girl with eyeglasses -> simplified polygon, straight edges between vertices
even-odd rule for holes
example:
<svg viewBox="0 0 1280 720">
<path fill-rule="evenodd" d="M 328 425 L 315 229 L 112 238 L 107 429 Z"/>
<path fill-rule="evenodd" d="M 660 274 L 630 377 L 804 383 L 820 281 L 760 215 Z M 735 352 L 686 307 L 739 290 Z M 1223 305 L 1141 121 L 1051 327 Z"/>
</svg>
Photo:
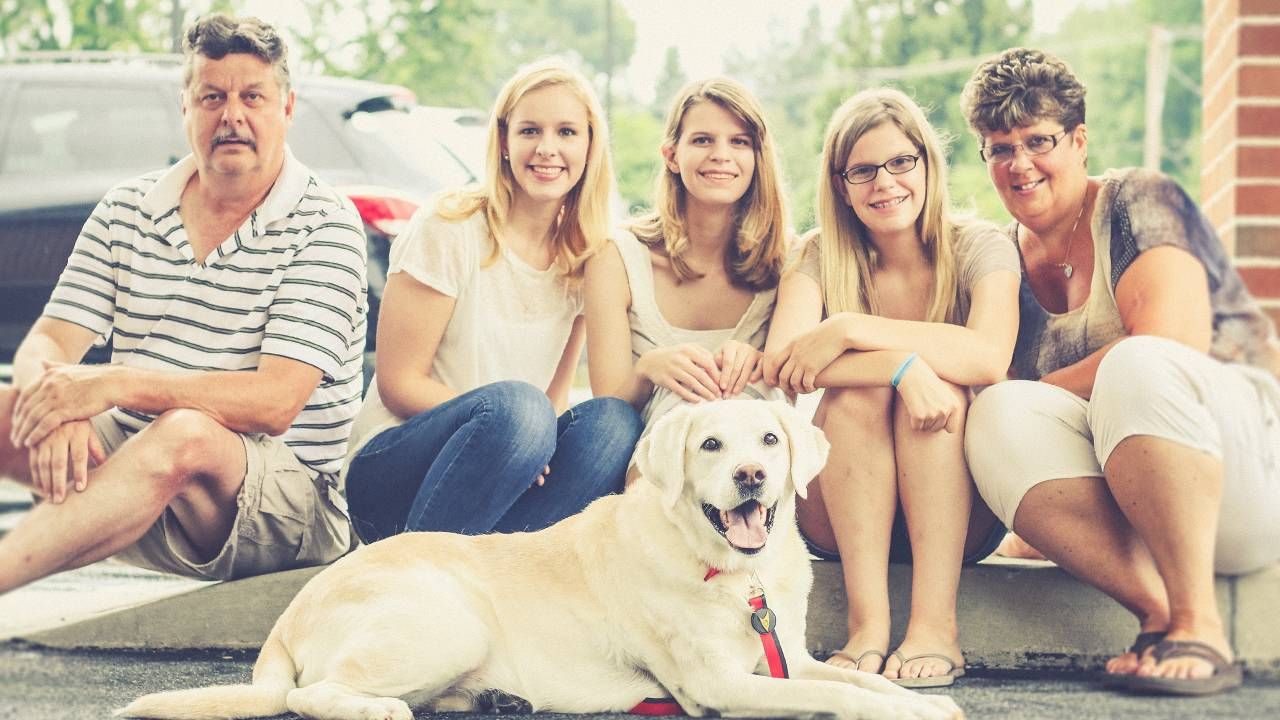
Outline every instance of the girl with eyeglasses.
<svg viewBox="0 0 1280 720">
<path fill-rule="evenodd" d="M 818 186 L 819 227 L 806 237 L 798 264 L 783 277 L 765 355 L 766 380 L 796 394 L 825 389 L 814 418 L 832 444 L 829 462 L 798 507 L 800 528 L 815 556 L 841 560 L 848 602 L 848 642 L 828 662 L 881 674 L 907 687 L 945 686 L 964 673 L 955 608 L 961 565 L 992 553 L 1005 532 L 976 494 L 963 457 L 963 429 L 970 388 L 1005 378 L 1017 328 L 1018 259 L 1014 250 L 993 225 L 953 217 L 948 207 L 946 162 L 941 141 L 915 102 L 895 89 L 873 89 L 856 94 L 836 111 L 827 127 Z M 912 604 L 906 634 L 891 655 L 887 563 L 908 560 L 913 564 Z"/>
<path fill-rule="evenodd" d="M 1015 47 L 981 64 L 967 83 L 961 103 L 987 163 L 990 180 L 1013 218 L 1006 237 L 1022 256 L 1021 317 L 1011 380 L 983 391 L 971 410 L 966 451 L 979 491 L 1004 523 L 1055 563 L 1112 597 L 1136 616 L 1139 631 L 1130 648 L 1107 662 L 1112 682 L 1140 692 L 1203 694 L 1231 689 L 1242 682 L 1215 603 L 1214 574 L 1248 573 L 1280 558 L 1280 369 L 1274 327 L 1248 292 L 1206 217 L 1181 187 L 1160 172 L 1128 167 L 1089 176 L 1084 87 L 1064 62 L 1038 50 Z"/>
<path fill-rule="evenodd" d="M 702 402 L 739 395 L 783 397 L 781 392 L 761 385 L 761 354 L 790 235 L 774 145 L 758 101 L 740 84 L 725 77 L 689 82 L 676 97 L 667 118 L 655 209 L 632 223 L 586 263 L 585 281 L 588 357 L 591 385 L 595 394 L 619 397 L 640 408 L 647 427 L 668 410 L 683 402 Z M 728 537 L 731 543 L 763 542 L 762 537 Z"/>
</svg>

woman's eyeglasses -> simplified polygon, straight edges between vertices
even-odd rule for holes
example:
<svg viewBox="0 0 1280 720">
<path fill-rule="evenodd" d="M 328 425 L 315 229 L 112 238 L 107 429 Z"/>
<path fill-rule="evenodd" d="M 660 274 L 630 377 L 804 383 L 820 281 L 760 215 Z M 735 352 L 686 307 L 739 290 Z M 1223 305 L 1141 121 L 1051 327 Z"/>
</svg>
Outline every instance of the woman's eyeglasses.
<svg viewBox="0 0 1280 720">
<path fill-rule="evenodd" d="M 868 164 L 851 167 L 835 174 L 850 184 L 863 184 L 874 180 L 882 167 L 889 174 L 898 175 L 908 172 L 915 168 L 919 159 L 920 155 L 902 155 L 891 158 L 887 162 L 876 165 Z"/>
<path fill-rule="evenodd" d="M 1061 138 L 1067 134 L 1066 130 L 1053 134 L 1040 134 L 1027 137 L 1023 143 L 998 143 L 980 148 L 980 155 L 984 161 L 990 164 L 998 164 L 1012 160 L 1018 148 L 1022 148 L 1028 155 L 1041 155 L 1052 151 L 1056 146 Z"/>
</svg>

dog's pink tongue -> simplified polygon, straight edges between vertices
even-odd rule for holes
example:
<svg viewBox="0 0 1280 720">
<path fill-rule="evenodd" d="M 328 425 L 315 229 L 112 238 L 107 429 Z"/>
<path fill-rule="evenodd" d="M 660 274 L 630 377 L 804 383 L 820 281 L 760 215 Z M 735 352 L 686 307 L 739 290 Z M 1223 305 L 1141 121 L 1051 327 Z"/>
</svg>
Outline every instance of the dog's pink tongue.
<svg viewBox="0 0 1280 720">
<path fill-rule="evenodd" d="M 766 512 L 764 507 L 758 503 L 750 503 L 723 514 L 722 518 L 726 526 L 725 537 L 737 548 L 753 549 L 762 547 L 766 542 L 768 533 L 765 523 Z"/>
</svg>

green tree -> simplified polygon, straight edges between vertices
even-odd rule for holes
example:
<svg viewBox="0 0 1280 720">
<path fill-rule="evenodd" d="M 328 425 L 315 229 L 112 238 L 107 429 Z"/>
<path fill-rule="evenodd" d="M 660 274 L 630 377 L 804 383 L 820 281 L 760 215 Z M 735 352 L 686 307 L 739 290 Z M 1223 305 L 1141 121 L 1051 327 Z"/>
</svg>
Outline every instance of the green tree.
<svg viewBox="0 0 1280 720">
<path fill-rule="evenodd" d="M 66 3 L 71 21 L 70 41 L 64 46 L 68 49 L 89 50 L 107 50 L 131 52 L 163 52 L 169 49 L 168 17 L 169 9 L 168 2 L 161 3 L 156 0 L 75 0 Z"/>
<path fill-rule="evenodd" d="M 8 0 L 0 4 L 0 50 L 7 57 L 23 50 L 57 48 L 56 40 L 53 36 L 53 17 L 47 3 L 40 0 Z"/>
<path fill-rule="evenodd" d="M 599 0 L 524 0 L 516 3 L 494 2 L 500 49 L 518 65 L 548 54 L 570 54 L 579 58 L 588 69 L 598 74 L 625 67 L 634 53 L 636 41 L 634 23 L 616 2 L 610 15 L 612 29 L 607 26 L 605 4 Z"/>
<path fill-rule="evenodd" d="M 0 3 L 0 35 L 6 55 L 26 50 L 78 50 L 140 52 L 165 51 L 169 46 L 168 16 L 169 4 L 166 0 L 52 0 L 46 2 L 36 0 L 7 0 Z"/>
<path fill-rule="evenodd" d="M 1161 129 L 1163 147 L 1161 169 L 1179 181 L 1194 196 L 1198 193 L 1201 92 L 1200 88 L 1202 43 L 1196 30 L 1201 20 L 1202 4 L 1197 0 L 1134 0 L 1129 3 L 1097 8 L 1082 7 L 1067 18 L 1054 36 L 1046 40 L 1045 47 L 1068 62 L 1087 88 L 1087 124 L 1090 129 L 1090 171 L 1142 164 L 1145 132 L 1146 61 L 1150 27 L 1156 25 L 1185 32 L 1173 45 L 1171 75 L 1167 85 Z M 1100 35 L 1098 28 L 1113 29 Z"/>
<path fill-rule="evenodd" d="M 302 59 L 327 74 L 343 75 L 403 85 L 414 91 L 424 104 L 484 107 L 491 101 L 501 71 L 495 39 L 491 30 L 496 20 L 492 0 L 441 0 L 431 5 L 413 0 L 388 0 L 384 16 L 368 17 L 363 28 L 352 29 L 344 24 L 347 3 L 337 0 L 322 0 L 307 4 L 311 31 L 295 35 Z M 326 29 L 343 28 L 341 34 Z"/>
<path fill-rule="evenodd" d="M 793 225 L 802 232 L 814 224 L 815 185 L 825 119 L 816 108 L 824 100 L 822 89 L 828 82 L 834 68 L 831 58 L 832 43 L 824 38 L 825 29 L 819 8 L 815 5 L 809 9 L 803 29 L 796 38 L 782 38 L 770 44 L 775 50 L 771 53 L 754 57 L 733 56 L 727 64 L 727 73 L 755 88 L 761 99 L 780 160 L 791 208 Z"/>
<path fill-rule="evenodd" d="M 588 75 L 600 79 L 610 61 L 615 69 L 626 65 L 635 49 L 634 21 L 619 9 L 612 13 L 612 33 L 605 32 L 604 7 L 598 0 L 534 0 L 522 3 L 504 3 L 493 0 L 439 0 L 433 4 L 415 0 L 389 0 L 381 15 L 369 18 L 364 27 L 353 30 L 342 23 L 348 4 L 342 0 L 318 0 L 307 5 L 312 32 L 299 33 L 298 42 L 303 59 L 329 74 L 344 75 L 404 85 L 414 91 L 425 104 L 488 107 L 502 82 L 519 66 L 547 54 L 565 55 L 579 62 Z M 613 39 L 606 50 L 606 37 Z"/>
<path fill-rule="evenodd" d="M 680 89 L 689 81 L 681 64 L 679 52 L 676 47 L 672 46 L 666 49 L 662 68 L 655 83 L 652 107 L 653 114 L 659 118 L 665 118 L 669 105 L 673 100 Z"/>
<path fill-rule="evenodd" d="M 618 190 L 631 214 L 651 205 L 657 174 L 660 170 L 659 147 L 663 138 L 663 122 L 654 117 L 650 109 L 633 102 L 625 102 L 615 106 L 611 123 L 613 158 Z"/>
</svg>

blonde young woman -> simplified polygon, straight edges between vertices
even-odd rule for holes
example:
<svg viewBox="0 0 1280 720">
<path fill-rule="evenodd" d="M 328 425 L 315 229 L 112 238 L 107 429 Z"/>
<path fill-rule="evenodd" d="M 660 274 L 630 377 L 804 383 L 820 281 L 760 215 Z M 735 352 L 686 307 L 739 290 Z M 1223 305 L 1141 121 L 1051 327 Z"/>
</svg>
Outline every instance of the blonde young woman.
<svg viewBox="0 0 1280 720">
<path fill-rule="evenodd" d="M 917 105 L 899 90 L 877 89 L 856 94 L 836 111 L 827 128 L 819 187 L 820 228 L 807 238 L 800 263 L 782 279 L 765 361 L 766 380 L 798 394 L 825 388 L 815 419 L 833 445 L 828 464 L 799 508 L 799 524 L 815 555 L 841 559 L 848 601 L 849 642 L 829 662 L 878 673 L 912 687 L 942 686 L 964 673 L 954 609 L 961 565 L 991 553 L 1004 531 L 977 497 L 964 460 L 962 439 L 969 387 L 995 382 L 1005 375 L 1015 340 L 1018 261 L 1012 248 L 994 227 L 949 216 L 945 155 L 939 137 Z M 913 565 L 912 607 L 905 637 L 891 655 L 887 563 L 908 557 Z"/>
<path fill-rule="evenodd" d="M 642 411 L 647 424 L 678 403 L 708 401 L 743 393 L 760 394 L 747 385 L 761 378 L 760 359 L 786 248 L 788 230 L 773 141 L 758 102 L 741 84 L 723 77 L 688 83 L 677 96 L 667 118 L 655 210 L 624 231 L 587 263 L 585 276 L 590 376 L 593 392 L 624 399 Z"/>
<path fill-rule="evenodd" d="M 435 530 L 472 534 L 540 529 L 579 510 L 598 496 L 618 490 L 641 426 L 633 408 L 615 399 L 593 399 L 564 412 L 583 341 L 580 277 L 583 260 L 604 240 L 611 175 L 608 134 L 600 107 L 586 79 L 557 61 L 545 61 L 521 70 L 500 92 L 489 124 L 488 175 L 481 189 L 454 192 L 418 213 L 393 245 L 378 330 L 377 372 L 353 431 L 346 486 L 354 528 L 366 543 L 404 531 Z"/>
</svg>

